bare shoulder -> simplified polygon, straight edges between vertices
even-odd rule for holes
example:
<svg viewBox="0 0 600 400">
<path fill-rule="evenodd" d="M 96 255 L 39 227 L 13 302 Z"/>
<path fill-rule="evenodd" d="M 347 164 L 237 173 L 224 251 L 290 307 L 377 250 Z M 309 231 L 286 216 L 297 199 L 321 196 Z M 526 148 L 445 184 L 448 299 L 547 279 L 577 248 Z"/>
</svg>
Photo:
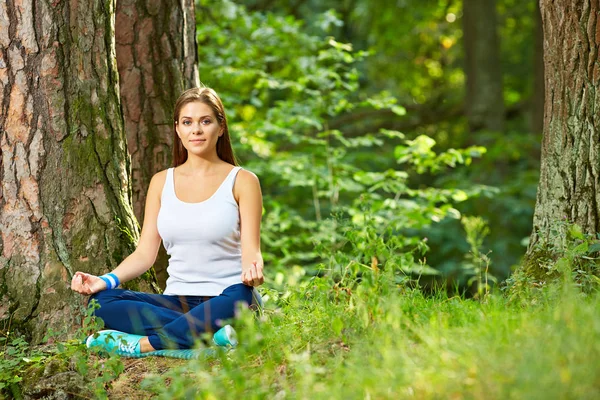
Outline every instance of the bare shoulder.
<svg viewBox="0 0 600 400">
<path fill-rule="evenodd" d="M 241 184 L 246 185 L 254 185 L 259 184 L 259 180 L 257 176 L 252 172 L 248 170 L 242 168 L 238 173 L 237 178 L 237 180 L 239 180 Z"/>
<path fill-rule="evenodd" d="M 242 168 L 237 174 L 233 190 L 235 199 L 239 202 L 240 197 L 248 193 L 252 194 L 253 193 L 260 193 L 260 185 L 259 178 L 252 172 Z"/>
<path fill-rule="evenodd" d="M 163 184 L 166 179 L 168 169 L 165 169 L 158 172 L 153 175 L 152 180 L 157 180 L 160 182 L 161 180 Z"/>
</svg>

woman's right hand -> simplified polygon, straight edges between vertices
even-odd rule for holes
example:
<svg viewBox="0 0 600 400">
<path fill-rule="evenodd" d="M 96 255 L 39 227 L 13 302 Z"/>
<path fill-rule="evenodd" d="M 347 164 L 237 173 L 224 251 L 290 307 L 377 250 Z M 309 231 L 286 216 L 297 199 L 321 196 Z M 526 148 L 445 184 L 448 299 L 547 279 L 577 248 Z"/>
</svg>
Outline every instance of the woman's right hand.
<svg viewBox="0 0 600 400">
<path fill-rule="evenodd" d="M 101 291 L 107 289 L 106 282 L 105 282 L 97 276 L 77 271 L 72 279 L 71 285 L 71 289 L 81 294 L 90 295 Z"/>
</svg>

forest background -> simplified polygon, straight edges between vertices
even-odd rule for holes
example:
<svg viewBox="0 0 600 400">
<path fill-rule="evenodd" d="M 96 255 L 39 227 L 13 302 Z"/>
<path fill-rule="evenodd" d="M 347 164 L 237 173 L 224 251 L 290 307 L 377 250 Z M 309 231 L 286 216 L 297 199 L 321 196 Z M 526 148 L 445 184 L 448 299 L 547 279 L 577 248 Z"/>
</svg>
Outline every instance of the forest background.
<svg viewBox="0 0 600 400">
<path fill-rule="evenodd" d="M 567 198 L 564 210 L 590 210 L 587 220 L 576 212 L 556 218 L 539 194 L 543 130 L 548 144 L 553 136 L 549 105 L 568 103 L 545 98 L 545 84 L 562 75 L 544 73 L 544 39 L 548 50 L 567 30 L 543 30 L 539 4 L 534 0 L 460 0 L 150 1 L 122 0 L 83 6 L 77 2 L 39 2 L 38 8 L 10 1 L 0 7 L 10 24 L 0 23 L 2 102 L 2 168 L 3 178 L 0 306 L 1 334 L 0 391 L 10 398 L 40 398 L 50 393 L 88 397 L 231 398 L 331 398 L 441 398 L 593 398 L 600 393 L 600 368 L 592 360 L 600 354 L 597 259 L 600 248 L 595 197 Z M 260 290 L 266 307 L 257 315 L 244 311 L 236 324 L 242 344 L 235 353 L 187 364 L 147 360 L 133 362 L 88 354 L 79 341 L 99 326 L 67 285 L 74 270 L 104 274 L 135 250 L 149 177 L 171 164 L 171 107 L 181 91 L 200 82 L 215 89 L 224 98 L 235 150 L 242 165 L 260 177 L 264 199 L 262 245 L 267 281 Z M 570 110 L 566 131 L 596 166 L 598 140 L 579 141 L 581 131 L 597 133 L 584 105 Z M 128 287 L 158 291 L 165 284 L 167 259 L 163 248 L 150 273 Z M 560 10 L 568 17 L 596 22 L 599 5 L 586 0 L 583 10 L 577 5 Z M 597 58 L 597 47 L 572 46 L 586 54 L 572 62 Z M 545 3 L 548 27 L 560 7 Z M 585 90 L 560 93 L 595 93 L 597 74 Z M 562 199 L 557 188 L 547 186 L 540 193 Z M 578 70 L 575 83 L 590 77 Z"/>
<path fill-rule="evenodd" d="M 536 190 L 539 181 L 541 132 L 543 124 L 543 63 L 541 59 L 541 30 L 536 1 L 504 1 L 486 5 L 473 3 L 469 22 L 463 18 L 463 3 L 454 1 L 385 1 L 247 2 L 245 9 L 231 3 L 199 5 L 198 33 L 201 80 L 224 95 L 241 141 L 236 146 L 242 162 L 261 177 L 265 195 L 265 233 L 263 241 L 268 264 L 276 270 L 296 265 L 312 276 L 324 266 L 320 249 L 313 244 L 329 237 L 332 245 L 343 246 L 340 227 L 349 219 L 358 224 L 372 217 L 377 234 L 395 236 L 400 249 L 412 248 L 398 264 L 403 272 L 434 276 L 467 290 L 476 267 L 468 258 L 471 248 L 464 233 L 470 217 L 479 216 L 490 229 L 480 246 L 487 256 L 488 274 L 503 282 L 525 253 L 531 232 Z M 362 249 L 364 264 L 371 264 L 369 249 Z"/>
</svg>

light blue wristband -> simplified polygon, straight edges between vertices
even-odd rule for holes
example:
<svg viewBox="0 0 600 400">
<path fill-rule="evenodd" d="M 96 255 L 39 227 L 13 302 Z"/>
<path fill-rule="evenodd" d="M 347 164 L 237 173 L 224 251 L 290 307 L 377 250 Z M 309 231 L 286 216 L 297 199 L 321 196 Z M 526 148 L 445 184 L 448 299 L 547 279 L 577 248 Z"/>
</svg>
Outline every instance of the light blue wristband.
<svg viewBox="0 0 600 400">
<path fill-rule="evenodd" d="M 99 277 L 101 279 L 106 283 L 107 289 L 113 289 L 119 286 L 120 282 L 118 277 L 114 274 L 112 273 L 108 273 L 110 274 L 106 274 Z"/>
</svg>

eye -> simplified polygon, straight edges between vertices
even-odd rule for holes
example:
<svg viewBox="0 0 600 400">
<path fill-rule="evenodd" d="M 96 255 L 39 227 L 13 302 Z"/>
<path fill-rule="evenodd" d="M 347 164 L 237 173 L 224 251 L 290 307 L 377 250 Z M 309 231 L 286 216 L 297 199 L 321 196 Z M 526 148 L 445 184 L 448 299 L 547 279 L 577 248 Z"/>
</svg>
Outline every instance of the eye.
<svg viewBox="0 0 600 400">
<path fill-rule="evenodd" d="M 210 119 L 206 119 L 202 121 L 203 126 L 204 125 L 207 125 L 211 123 L 211 120 Z"/>
<path fill-rule="evenodd" d="M 190 125 L 191 121 L 189 120 L 184 120 L 183 123 L 185 125 Z"/>
</svg>

